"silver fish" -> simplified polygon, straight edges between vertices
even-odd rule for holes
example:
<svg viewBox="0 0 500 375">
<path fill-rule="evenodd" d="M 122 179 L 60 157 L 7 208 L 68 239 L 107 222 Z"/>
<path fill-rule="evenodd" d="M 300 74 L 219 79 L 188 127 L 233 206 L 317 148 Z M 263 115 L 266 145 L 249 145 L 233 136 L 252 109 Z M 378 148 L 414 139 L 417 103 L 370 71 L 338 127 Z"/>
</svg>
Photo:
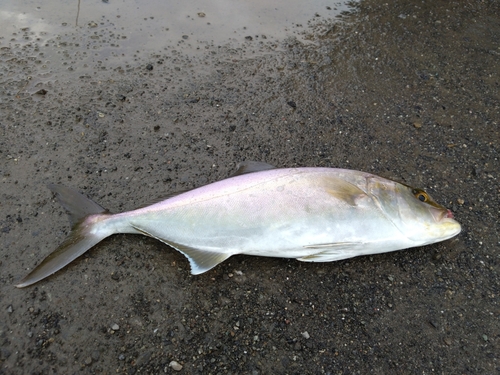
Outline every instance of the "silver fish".
<svg viewBox="0 0 500 375">
<path fill-rule="evenodd" d="M 47 277 L 62 268 L 110 235 L 121 233 L 141 234 L 155 238 L 176 249 L 189 259 L 192 274 L 202 274 L 233 255 L 238 254 L 291 258 L 307 262 L 329 262 L 363 255 L 381 253 L 430 244 L 451 238 L 461 231 L 461 225 L 454 220 L 451 211 L 436 203 L 425 191 L 367 173 L 353 170 L 326 168 L 299 168 L 277 169 L 265 163 L 250 162 L 242 165 L 235 176 L 173 196 L 152 205 L 123 213 L 113 214 L 72 189 L 57 185 L 49 185 L 69 214 L 72 229 L 66 240 L 16 286 L 26 287 Z"/>
</svg>

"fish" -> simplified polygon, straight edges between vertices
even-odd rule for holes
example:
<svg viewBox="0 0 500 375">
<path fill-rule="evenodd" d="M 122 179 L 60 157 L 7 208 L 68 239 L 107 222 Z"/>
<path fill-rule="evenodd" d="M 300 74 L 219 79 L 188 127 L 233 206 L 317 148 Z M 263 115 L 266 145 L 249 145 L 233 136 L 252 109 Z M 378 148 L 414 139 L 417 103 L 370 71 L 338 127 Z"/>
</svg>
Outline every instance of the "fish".
<svg viewBox="0 0 500 375">
<path fill-rule="evenodd" d="M 48 185 L 68 214 L 72 228 L 67 239 L 15 286 L 21 288 L 34 284 L 58 271 L 109 236 L 120 233 L 140 234 L 157 239 L 185 255 L 189 262 L 192 274 L 197 275 L 208 271 L 233 255 L 240 254 L 255 256 L 294 258 L 304 262 L 330 262 L 354 257 L 388 252 L 427 245 L 452 238 L 461 232 L 461 226 L 454 218 L 452 212 L 434 201 L 426 191 L 365 172 L 346 169 L 315 167 L 279 168 L 260 162 L 246 162 L 239 165 L 236 173 L 228 178 L 193 189 L 168 196 L 164 199 L 131 211 L 113 214 L 79 192 L 61 185 Z"/>
</svg>

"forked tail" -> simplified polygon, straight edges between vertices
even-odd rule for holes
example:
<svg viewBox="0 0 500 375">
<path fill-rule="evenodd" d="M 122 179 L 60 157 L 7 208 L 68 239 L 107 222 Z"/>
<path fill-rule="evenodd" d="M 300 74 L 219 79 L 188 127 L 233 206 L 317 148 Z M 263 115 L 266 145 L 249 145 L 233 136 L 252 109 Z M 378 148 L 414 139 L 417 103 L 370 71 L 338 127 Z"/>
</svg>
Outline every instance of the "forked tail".
<svg viewBox="0 0 500 375">
<path fill-rule="evenodd" d="M 109 215 L 108 211 L 86 197 L 74 190 L 60 185 L 48 185 L 49 189 L 57 195 L 58 200 L 68 213 L 72 228 L 69 235 L 61 245 L 54 251 L 50 254 L 25 277 L 15 286 L 19 288 L 25 287 L 35 283 L 49 276 L 62 268 L 84 253 L 105 238 L 112 234 L 110 231 L 96 230 L 95 226 Z"/>
</svg>

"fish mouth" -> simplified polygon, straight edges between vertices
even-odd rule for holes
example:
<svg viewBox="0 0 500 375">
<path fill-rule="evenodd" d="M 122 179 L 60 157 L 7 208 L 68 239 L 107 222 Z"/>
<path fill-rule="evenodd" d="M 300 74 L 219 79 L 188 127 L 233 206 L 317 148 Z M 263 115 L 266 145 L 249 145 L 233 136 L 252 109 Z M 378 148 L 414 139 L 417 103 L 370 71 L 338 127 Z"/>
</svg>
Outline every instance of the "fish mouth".
<svg viewBox="0 0 500 375">
<path fill-rule="evenodd" d="M 456 235 L 461 232 L 461 225 L 455 219 L 453 214 L 451 210 L 447 209 L 441 214 L 441 216 L 439 222 L 441 225 L 443 229 L 445 229 L 448 234 L 446 238 L 450 238 L 455 236 Z"/>
<path fill-rule="evenodd" d="M 441 222 L 447 219 L 451 219 L 454 220 L 454 215 L 451 210 L 444 208 L 440 208 L 442 209 L 435 209 L 431 210 L 431 213 L 434 219 L 437 223 Z"/>
<path fill-rule="evenodd" d="M 455 220 L 454 215 L 451 210 L 444 208 L 442 209 L 433 211 L 432 213 L 436 222 L 447 234 L 446 238 L 450 238 L 456 235 L 461 232 L 461 225 Z"/>
</svg>

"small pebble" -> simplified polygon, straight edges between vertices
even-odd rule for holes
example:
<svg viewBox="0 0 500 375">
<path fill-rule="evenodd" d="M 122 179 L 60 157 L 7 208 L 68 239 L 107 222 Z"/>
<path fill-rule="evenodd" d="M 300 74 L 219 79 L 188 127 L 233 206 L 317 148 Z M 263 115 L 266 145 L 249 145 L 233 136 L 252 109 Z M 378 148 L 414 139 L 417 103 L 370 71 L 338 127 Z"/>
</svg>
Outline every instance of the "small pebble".
<svg viewBox="0 0 500 375">
<path fill-rule="evenodd" d="M 182 370 L 183 366 L 179 363 L 176 361 L 171 361 L 169 364 L 169 365 L 173 370 L 178 371 Z"/>
<path fill-rule="evenodd" d="M 464 199 L 460 198 L 458 198 L 457 201 L 458 204 L 463 205 L 465 203 Z"/>
<path fill-rule="evenodd" d="M 198 12 L 197 15 L 201 18 L 205 17 L 207 15 L 203 12 Z"/>
<path fill-rule="evenodd" d="M 449 346 L 452 345 L 452 339 L 448 337 L 444 339 L 445 344 Z"/>
<path fill-rule="evenodd" d="M 310 337 L 309 333 L 306 331 L 302 332 L 301 334 L 305 339 L 309 339 Z"/>
<path fill-rule="evenodd" d="M 115 331 L 119 330 L 119 325 L 115 323 L 115 325 L 114 323 L 111 327 L 111 329 Z"/>
</svg>

